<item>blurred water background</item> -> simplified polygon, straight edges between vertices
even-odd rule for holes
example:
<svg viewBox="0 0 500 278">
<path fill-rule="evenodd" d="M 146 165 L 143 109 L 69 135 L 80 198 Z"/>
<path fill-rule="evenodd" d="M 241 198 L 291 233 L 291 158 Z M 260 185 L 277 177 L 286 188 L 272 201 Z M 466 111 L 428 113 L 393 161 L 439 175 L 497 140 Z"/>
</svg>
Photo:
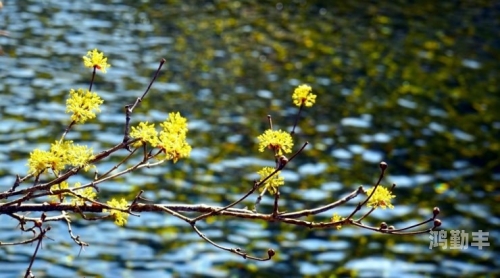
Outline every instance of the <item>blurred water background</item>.
<svg viewBox="0 0 500 278">
<path fill-rule="evenodd" d="M 388 236 L 350 227 L 338 230 L 310 230 L 299 227 L 218 217 L 199 225 L 205 234 L 218 243 L 238 247 L 262 257 L 270 247 L 279 252 L 271 262 L 253 262 L 217 249 L 200 239 L 185 223 L 164 214 L 146 213 L 130 219 L 126 228 L 119 228 L 110 221 L 94 222 L 73 219 L 73 232 L 91 244 L 82 253 L 68 236 L 66 225 L 51 223 L 50 240 L 45 240 L 33 268 L 38 277 L 180 277 L 190 276 L 223 277 L 267 276 L 376 277 L 475 277 L 499 274 L 500 180 L 500 4 L 496 1 L 286 1 L 143 1 L 120 0 L 98 1 L 4 1 L 0 14 L 0 48 L 0 191 L 10 188 L 16 176 L 26 173 L 26 158 L 34 148 L 48 148 L 62 133 L 69 120 L 64 104 L 70 88 L 87 88 L 92 73 L 82 65 L 81 57 L 94 47 L 105 53 L 111 66 L 107 74 L 98 73 L 94 89 L 105 101 L 98 119 L 75 128 L 67 138 L 90 145 L 97 152 L 120 142 L 124 120 L 123 107 L 142 94 L 162 57 L 168 61 L 145 101 L 134 112 L 133 121 L 163 122 L 169 112 L 178 111 L 188 118 L 190 142 L 194 149 L 190 159 L 142 171 L 102 185 L 103 197 L 123 196 L 131 200 L 141 188 L 155 203 L 228 204 L 249 190 L 258 168 L 274 165 L 270 153 L 259 153 L 255 138 L 267 128 L 267 115 L 272 115 L 275 128 L 290 130 L 297 112 L 290 97 L 298 84 L 310 84 L 319 102 L 303 112 L 295 148 L 309 140 L 310 145 L 283 173 L 287 182 L 281 193 L 281 211 L 311 208 L 332 202 L 361 185 L 370 186 L 378 175 L 378 162 L 385 161 L 390 165 L 385 185 L 397 183 L 395 209 L 376 211 L 366 224 L 377 225 L 382 221 L 401 227 L 422 221 L 432 215 L 432 207 L 440 206 L 444 230 L 488 231 L 490 247 L 459 249 L 429 248 L 429 236 Z M 35 245 L 0 247 L 0 277 L 20 277 L 25 271 Z M 10 218 L 0 215 L 0 241 L 9 242 L 24 237 Z M 357 203 L 353 202 L 334 211 L 346 217 Z M 273 199 L 265 196 L 260 210 L 270 211 Z M 108 168 L 120 158 L 114 157 L 97 167 Z M 310 219 L 317 221 L 331 217 L 331 212 Z M 244 205 L 251 205 L 257 196 L 252 196 Z"/>
</svg>

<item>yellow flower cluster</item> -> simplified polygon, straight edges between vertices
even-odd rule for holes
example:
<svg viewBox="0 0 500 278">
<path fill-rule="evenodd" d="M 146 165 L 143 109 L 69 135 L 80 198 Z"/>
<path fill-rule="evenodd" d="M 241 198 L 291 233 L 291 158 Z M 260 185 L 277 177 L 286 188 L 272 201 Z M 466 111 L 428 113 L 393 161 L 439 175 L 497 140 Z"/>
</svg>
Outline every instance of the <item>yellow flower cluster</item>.
<svg viewBox="0 0 500 278">
<path fill-rule="evenodd" d="M 56 141 L 51 147 L 49 151 L 45 151 L 37 149 L 30 153 L 30 157 L 28 161 L 29 172 L 36 175 L 43 173 L 47 169 L 53 170 L 56 174 L 63 170 L 68 166 L 74 166 L 79 167 L 88 166 L 88 162 L 94 157 L 92 149 L 84 146 L 73 144 L 73 141 L 64 141 L 62 142 Z"/>
<path fill-rule="evenodd" d="M 88 120 L 96 117 L 95 111 L 100 112 L 99 106 L 103 103 L 103 100 L 95 93 L 79 88 L 81 89 L 76 90 L 70 89 L 70 96 L 66 103 L 66 113 L 73 113 L 71 116 L 71 120 L 77 123 L 83 123 Z"/>
<path fill-rule="evenodd" d="M 97 196 L 97 194 L 95 190 L 91 187 L 85 187 L 87 188 L 76 190 L 75 192 L 82 196 L 87 198 L 94 201 Z M 72 201 L 72 204 L 80 205 L 84 205 L 85 204 L 85 200 L 80 198 L 74 197 Z M 78 183 L 75 183 L 74 188 L 82 187 L 80 182 L 76 182 Z"/>
<path fill-rule="evenodd" d="M 86 200 L 81 198 L 77 197 L 70 193 L 61 193 L 63 194 L 52 195 L 51 194 L 50 199 L 63 202 L 65 197 L 68 196 L 72 197 L 72 199 L 71 204 L 76 205 L 84 205 Z M 76 190 L 75 192 L 82 196 L 91 200 L 95 200 L 97 196 L 97 194 L 92 187 L 87 187 L 85 188 Z M 70 188 L 68 183 L 69 182 L 65 181 L 61 183 L 51 186 L 51 191 L 53 191 L 65 189 L 74 189 L 82 186 L 80 182 L 75 183 L 75 185 L 71 188 Z"/>
<path fill-rule="evenodd" d="M 109 63 L 108 65 L 107 63 L 107 59 L 102 52 L 98 52 L 98 51 L 99 50 L 95 49 L 92 51 L 88 51 L 87 55 L 83 57 L 84 66 L 90 68 L 94 68 L 94 67 L 100 70 L 104 73 L 106 73 L 106 68 L 110 67 Z"/>
<path fill-rule="evenodd" d="M 188 157 L 191 151 L 191 146 L 187 143 L 186 138 L 187 130 L 187 120 L 178 113 L 169 113 L 169 118 L 159 125 L 163 128 L 162 129 L 159 134 L 159 146 L 165 153 L 168 159 L 172 159 L 174 163 L 180 158 L 184 157 Z"/>
<path fill-rule="evenodd" d="M 261 135 L 256 138 L 259 140 L 259 151 L 262 152 L 267 148 L 271 149 L 277 152 L 277 155 L 281 155 L 284 153 L 289 153 L 292 151 L 293 143 L 292 137 L 289 133 L 279 130 L 277 131 L 268 129 Z"/>
<path fill-rule="evenodd" d="M 337 214 L 334 214 L 332 218 L 332 222 L 336 222 L 344 220 L 344 218 Z M 341 226 L 343 225 L 339 224 L 334 227 L 338 228 L 336 229 L 339 230 L 343 227 Z"/>
<path fill-rule="evenodd" d="M 271 178 L 267 179 L 263 186 L 262 186 L 258 189 L 262 192 L 265 187 L 269 193 L 274 195 L 277 191 L 279 186 L 284 184 L 284 178 L 280 176 L 280 171 L 276 172 Z M 263 181 L 266 178 L 275 171 L 275 169 L 271 167 L 265 167 L 256 173 L 260 174 L 260 178 L 259 182 Z"/>
<path fill-rule="evenodd" d="M 133 144 L 133 147 L 139 147 L 145 143 L 149 143 L 152 147 L 156 147 L 159 143 L 158 137 L 158 133 L 155 128 L 154 124 L 148 124 L 148 122 L 140 122 L 138 126 L 136 127 L 131 127 L 130 137 L 138 139 L 140 138 L 140 140 Z"/>
<path fill-rule="evenodd" d="M 137 127 L 132 127 L 130 134 L 132 138 L 140 138 L 139 145 L 142 144 L 147 143 L 154 147 L 158 147 L 166 154 L 166 158 L 173 160 L 174 164 L 178 159 L 189 156 L 192 148 L 187 142 L 187 131 L 188 131 L 186 118 L 182 117 L 179 112 L 175 113 L 169 113 L 169 118 L 160 124 L 162 130 L 158 133 L 155 128 L 154 124 L 150 124 L 141 122 Z M 136 143 L 135 147 L 138 147 Z"/>
<path fill-rule="evenodd" d="M 80 206 L 84 205 L 86 200 L 76 196 L 68 192 L 69 193 L 61 193 L 54 195 L 50 195 L 49 198 L 54 201 L 58 201 L 63 202 L 65 197 L 72 197 L 71 204 L 74 205 Z M 85 198 L 92 200 L 96 200 L 97 194 L 92 187 L 84 187 L 86 188 L 76 190 L 72 190 Z M 54 185 L 49 188 L 53 192 L 57 190 L 69 189 L 74 189 L 83 186 L 78 182 L 71 188 L 66 180 L 62 182 Z"/>
<path fill-rule="evenodd" d="M 311 93 L 312 89 L 310 86 L 303 84 L 304 85 L 299 85 L 294 91 L 293 96 L 292 94 L 293 101 L 295 105 L 301 107 L 299 106 L 305 105 L 306 107 L 310 107 L 315 103 L 317 95 Z"/>
<path fill-rule="evenodd" d="M 378 186 L 375 192 L 368 202 L 366 206 L 375 208 L 380 207 L 384 209 L 387 208 L 394 208 L 394 207 L 391 203 L 391 199 L 395 197 L 387 188 L 380 186 Z M 367 196 L 370 196 L 374 188 L 374 186 L 366 191 Z"/>
<path fill-rule="evenodd" d="M 112 217 L 113 218 L 116 225 L 120 226 L 124 226 L 127 222 L 128 217 L 128 213 L 112 209 L 103 209 L 103 212 L 109 212 Z M 127 209 L 128 205 L 127 201 L 123 198 L 119 201 L 114 198 L 110 201 L 107 201 L 107 205 L 114 208 L 121 209 Z"/>
</svg>

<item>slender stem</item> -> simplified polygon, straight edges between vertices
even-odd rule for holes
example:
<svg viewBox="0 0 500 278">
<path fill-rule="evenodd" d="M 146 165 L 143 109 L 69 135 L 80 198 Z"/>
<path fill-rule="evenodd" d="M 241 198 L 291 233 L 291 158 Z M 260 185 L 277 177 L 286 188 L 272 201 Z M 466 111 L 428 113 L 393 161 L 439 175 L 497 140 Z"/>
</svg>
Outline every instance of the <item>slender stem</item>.
<svg viewBox="0 0 500 278">
<path fill-rule="evenodd" d="M 374 211 L 375 211 L 376 207 L 372 207 L 368 212 L 359 218 L 360 219 L 355 220 L 355 222 L 360 223 L 361 223 L 361 221 L 367 217 Z"/>
<path fill-rule="evenodd" d="M 279 169 L 274 170 L 274 171 L 261 181 L 257 183 L 255 183 L 251 190 L 250 190 L 242 197 L 236 201 L 218 210 L 207 213 L 199 216 L 193 219 L 191 223 L 196 223 L 196 221 L 203 219 L 221 212 L 236 205 L 244 200 L 249 196 L 258 188 L 267 182 L 268 178 L 269 179 L 279 171 Z"/>
<path fill-rule="evenodd" d="M 62 142 L 67 134 L 75 123 L 77 122 L 73 120 L 66 128 L 62 135 L 60 140 L 59 143 L 63 143 Z"/>
<path fill-rule="evenodd" d="M 64 219 L 67 224 L 68 230 L 68 232 L 70 236 L 75 243 L 83 248 L 85 246 L 89 246 L 89 244 L 80 240 L 79 236 L 75 236 L 72 231 L 71 224 L 71 220 L 70 222 L 69 215 L 68 217 L 64 211 L 63 210 Z"/>
<path fill-rule="evenodd" d="M 387 170 L 387 165 L 385 162 L 381 162 L 380 165 L 381 172 L 379 176 L 378 180 L 375 185 L 369 196 L 361 203 L 359 203 L 349 216 L 345 219 L 351 219 L 370 199 L 374 194 L 376 191 L 376 190 L 383 178 L 385 173 L 386 168 Z M 364 217 L 360 218 L 363 219 Z M 372 211 L 368 212 L 371 213 L 371 212 Z"/>
<path fill-rule="evenodd" d="M 96 71 L 97 66 L 95 65 L 94 64 L 92 76 L 89 88 L 89 91 L 92 91 L 92 87 L 94 82 Z"/>
<path fill-rule="evenodd" d="M 158 69 L 157 69 L 153 78 L 148 86 L 146 90 L 141 97 L 141 101 L 146 96 L 150 89 L 152 85 L 155 81 L 158 76 L 160 71 L 162 67 L 166 61 L 163 57 L 162 60 L 160 62 Z M 131 108 L 133 109 L 132 110 L 136 107 L 135 106 Z"/>
<path fill-rule="evenodd" d="M 300 149 L 289 158 L 287 163 L 293 160 L 298 154 L 302 152 L 309 143 L 309 142 L 306 141 Z M 282 165 L 283 167 L 285 166 L 283 165 Z M 281 167 L 280 171 L 282 169 Z"/>
<path fill-rule="evenodd" d="M 304 210 L 295 212 L 292 212 L 281 214 L 280 217 L 291 218 L 297 218 L 305 216 L 314 215 L 324 212 L 339 206 L 346 203 L 350 200 L 356 197 L 365 190 L 362 188 L 364 187 L 360 186 L 354 191 L 348 195 L 343 198 L 332 203 L 324 206 L 313 209 Z"/>
<path fill-rule="evenodd" d="M 192 221 L 191 219 L 179 213 L 178 212 L 171 209 L 166 206 L 159 205 L 153 204 L 151 206 L 160 210 L 160 211 L 164 211 L 185 221 L 188 223 L 191 223 Z"/>
<path fill-rule="evenodd" d="M 137 98 L 135 102 L 131 105 L 126 105 L 125 108 L 126 118 L 124 130 L 124 137 L 123 142 L 125 143 L 129 141 L 130 139 L 129 133 L 130 129 L 130 123 L 131 115 L 133 111 L 142 101 L 146 96 L 150 89 L 152 85 L 155 81 L 158 76 L 160 71 L 162 67 L 166 61 L 167 60 L 163 59 L 160 62 L 159 66 L 154 75 L 147 88 L 141 97 Z M 128 149 L 128 145 L 126 148 Z"/>
<path fill-rule="evenodd" d="M 118 163 L 115 165 L 109 170 L 98 178 L 99 179 L 101 179 L 105 177 L 115 170 L 121 165 L 127 161 L 138 149 L 139 148 L 135 148 L 123 159 Z"/>
<path fill-rule="evenodd" d="M 19 175 L 16 175 L 16 179 L 13 185 L 7 192 L 7 193 L 14 192 L 16 188 L 20 185 L 21 181 L 22 181 Z"/>
<path fill-rule="evenodd" d="M 274 251 L 271 250 L 273 249 L 268 249 L 268 257 L 266 258 L 262 258 L 256 257 L 249 255 L 245 252 L 244 252 L 239 248 L 231 248 L 225 247 L 216 243 L 211 240 L 196 227 L 196 225 L 192 224 L 192 227 L 195 232 L 203 239 L 207 242 L 220 249 L 239 255 L 245 259 L 249 259 L 259 261 L 266 261 L 271 259 L 274 255 Z"/>
<path fill-rule="evenodd" d="M 404 227 L 406 228 L 391 230 L 396 232 L 403 231 L 417 227 L 433 221 L 435 219 L 434 217 L 429 219 L 428 219 L 419 223 L 406 227 Z"/>
<path fill-rule="evenodd" d="M 38 242 L 33 255 L 32 256 L 29 265 L 27 269 L 24 277 L 32 277 L 31 269 L 32 267 L 38 251 L 41 245 L 41 244 L 46 232 L 51 228 L 49 227 L 45 229 L 40 228 L 40 233 L 38 238 L 39 238 Z"/>
<path fill-rule="evenodd" d="M 274 201 L 273 214 L 272 212 L 273 217 L 277 217 L 279 212 L 279 208 L 278 203 L 280 197 L 280 193 L 277 189 L 275 196 L 273 197 L 275 197 Z"/>
<path fill-rule="evenodd" d="M 295 129 L 298 123 L 298 121 L 300 117 L 300 115 L 304 105 L 304 103 L 302 103 L 299 108 L 299 110 L 296 117 L 295 116 L 295 120 L 293 128 L 291 132 L 289 133 L 292 135 L 296 134 L 295 133 Z"/>
<path fill-rule="evenodd" d="M 262 191 L 260 193 L 255 202 L 253 211 L 256 212 L 258 211 L 258 206 L 259 206 L 263 196 L 267 191 L 267 187 L 264 187 Z"/>
</svg>

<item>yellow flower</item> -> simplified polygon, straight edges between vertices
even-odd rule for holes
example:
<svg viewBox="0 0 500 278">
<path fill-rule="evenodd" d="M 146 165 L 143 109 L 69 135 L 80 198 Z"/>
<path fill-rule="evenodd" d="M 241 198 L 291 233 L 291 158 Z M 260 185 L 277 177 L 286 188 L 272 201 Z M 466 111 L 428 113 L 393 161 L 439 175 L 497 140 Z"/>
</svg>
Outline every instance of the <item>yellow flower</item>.
<svg viewBox="0 0 500 278">
<path fill-rule="evenodd" d="M 311 107 L 315 102 L 317 96 L 311 93 L 312 89 L 310 86 L 303 84 L 304 85 L 299 85 L 294 91 L 293 96 L 292 94 L 293 101 L 296 106 L 300 106 L 304 105 L 307 107 Z"/>
<path fill-rule="evenodd" d="M 60 156 L 65 158 L 65 163 L 72 166 L 78 167 L 82 167 L 88 164 L 89 161 L 94 158 L 93 154 L 93 150 L 88 148 L 87 146 L 77 145 L 72 142 L 74 141 L 65 141 L 62 143 L 57 142 L 51 146 L 51 151 L 58 154 Z"/>
<path fill-rule="evenodd" d="M 83 57 L 84 66 L 90 68 L 94 68 L 94 67 L 100 70 L 104 73 L 106 73 L 106 68 L 111 67 L 109 66 L 111 65 L 107 64 L 107 59 L 101 51 L 101 53 L 97 51 L 97 49 L 92 50 L 94 51 L 88 51 L 87 55 Z"/>
<path fill-rule="evenodd" d="M 187 120 L 184 118 L 178 113 L 169 113 L 169 118 L 159 125 L 163 128 L 162 129 L 159 134 L 159 141 L 157 146 L 163 150 L 166 155 L 167 159 L 171 159 L 174 163 L 178 161 L 178 159 L 189 156 L 192 149 L 190 145 L 187 143 L 186 138 L 188 129 L 187 128 Z"/>
<path fill-rule="evenodd" d="M 114 219 L 115 224 L 119 226 L 123 226 L 126 224 L 129 214 L 121 211 L 120 211 L 112 209 L 103 209 L 103 212 L 110 212 L 110 214 Z M 114 197 L 111 201 L 107 201 L 107 205 L 114 208 L 121 209 L 127 209 L 128 205 L 127 201 L 123 198 L 119 201 L 117 201 Z"/>
<path fill-rule="evenodd" d="M 79 89 L 76 91 L 72 89 L 70 91 L 70 96 L 66 103 L 66 113 L 72 113 L 71 120 L 77 123 L 83 123 L 88 120 L 96 117 L 95 111 L 100 112 L 99 106 L 104 102 L 96 93 L 91 92 L 87 90 Z"/>
<path fill-rule="evenodd" d="M 397 196 L 391 194 L 391 193 L 387 188 L 380 186 L 378 186 L 375 192 L 368 202 L 366 206 L 375 208 L 380 207 L 384 209 L 388 207 L 389 208 L 394 208 L 394 207 L 391 203 L 391 199 Z M 374 188 L 374 186 L 366 191 L 367 196 L 370 196 Z"/>
<path fill-rule="evenodd" d="M 46 169 L 51 168 L 55 165 L 60 164 L 60 159 L 56 157 L 55 158 L 51 152 L 35 149 L 34 151 L 30 153 L 30 157 L 27 164 L 29 168 L 29 172 L 36 175 L 43 173 Z"/>
<path fill-rule="evenodd" d="M 44 151 L 37 149 L 30 153 L 30 157 L 28 160 L 28 165 L 30 173 L 37 174 L 43 173 L 46 169 L 50 168 L 57 173 L 65 169 L 67 165 L 82 167 L 86 165 L 93 158 L 92 149 L 88 149 L 87 146 L 74 145 L 72 141 L 67 141 L 61 142 L 57 141 L 52 144 L 49 151 Z"/>
<path fill-rule="evenodd" d="M 263 152 L 265 148 L 268 148 L 277 151 L 277 155 L 281 155 L 284 153 L 290 153 L 293 146 L 293 141 L 291 135 L 288 133 L 280 130 L 276 131 L 268 129 L 261 135 L 257 137 L 259 141 L 259 152 Z"/>
<path fill-rule="evenodd" d="M 159 147 L 163 150 L 166 155 L 166 159 L 173 160 L 174 163 L 178 161 L 178 159 L 185 157 L 189 157 L 190 153 L 192 149 L 190 145 L 187 142 L 185 136 L 181 136 L 169 133 L 160 132 L 160 142 Z"/>
<path fill-rule="evenodd" d="M 280 171 L 276 172 L 271 178 L 267 179 L 263 186 L 262 186 L 258 189 L 262 192 L 265 187 L 270 193 L 274 195 L 277 191 L 279 186 L 284 184 L 284 178 L 279 175 Z M 264 167 L 264 168 L 257 172 L 260 176 L 261 177 L 259 181 L 260 182 L 262 181 L 272 173 L 276 170 L 275 169 L 271 167 Z"/>
<path fill-rule="evenodd" d="M 87 198 L 94 201 L 97 196 L 97 194 L 92 187 L 85 187 L 87 188 L 76 190 L 75 192 L 82 196 Z M 74 196 L 73 197 L 72 204 L 77 205 L 84 205 L 86 201 L 87 200 Z M 81 184 L 82 183 L 78 182 L 76 184 L 75 182 L 74 188 L 77 188 L 81 186 Z"/>
<path fill-rule="evenodd" d="M 67 146 L 65 143 L 61 145 L 57 140 L 51 147 L 49 151 L 43 151 L 36 148 L 30 155 L 30 159 L 28 160 L 28 164 L 30 169 L 30 173 L 38 174 L 43 172 L 48 168 L 52 170 L 57 173 L 61 171 L 66 167 L 67 163 L 67 154 L 66 150 Z"/>
<path fill-rule="evenodd" d="M 332 222 L 336 222 L 344 220 L 344 218 L 337 214 L 334 214 L 332 218 Z M 341 224 L 337 224 L 336 226 L 337 230 L 339 230 L 343 227 L 342 226 Z"/>
<path fill-rule="evenodd" d="M 139 127 L 132 127 L 131 129 L 130 136 L 133 138 L 140 138 L 141 140 L 133 144 L 134 147 L 138 147 L 145 143 L 149 143 L 152 147 L 156 147 L 159 143 L 158 134 L 154 126 L 154 124 L 148 125 L 148 122 L 140 122 L 138 126 Z"/>
<path fill-rule="evenodd" d="M 165 132 L 171 133 L 182 134 L 186 134 L 188 130 L 187 125 L 187 119 L 181 116 L 179 112 L 175 113 L 169 113 L 169 119 L 160 124 L 162 128 Z"/>
</svg>

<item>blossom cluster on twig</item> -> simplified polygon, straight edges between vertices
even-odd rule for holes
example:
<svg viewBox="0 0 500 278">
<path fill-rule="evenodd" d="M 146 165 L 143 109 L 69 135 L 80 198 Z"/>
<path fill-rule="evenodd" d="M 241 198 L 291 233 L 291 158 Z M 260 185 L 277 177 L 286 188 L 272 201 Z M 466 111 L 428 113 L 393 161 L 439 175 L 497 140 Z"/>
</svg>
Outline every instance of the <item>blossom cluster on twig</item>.
<svg viewBox="0 0 500 278">
<path fill-rule="evenodd" d="M 259 152 L 271 151 L 275 167 L 264 167 L 256 172 L 259 176 L 237 200 L 224 206 L 210 206 L 198 204 L 154 204 L 142 197 L 144 192 L 140 190 L 132 200 L 116 198 L 103 202 L 98 199 L 101 184 L 146 167 L 156 167 L 169 161 L 174 163 L 189 156 L 192 148 L 188 141 L 188 121 L 178 112 L 170 112 L 165 120 L 156 127 L 155 123 L 141 122 L 134 126 L 130 125 L 132 114 L 146 96 L 159 74 L 166 60 L 162 59 L 157 70 L 145 92 L 132 103 L 125 106 L 125 118 L 123 140 L 110 148 L 96 153 L 85 145 L 79 145 L 70 140 L 66 140 L 66 136 L 75 126 L 96 118 L 103 100 L 92 90 L 97 70 L 105 73 L 110 66 L 104 54 L 95 49 L 83 56 L 84 66 L 93 69 L 89 89 L 70 89 L 65 112 L 70 113 L 69 122 L 60 138 L 56 139 L 49 150 L 36 149 L 31 152 L 27 162 L 28 172 L 24 177 L 18 176 L 10 189 L 0 193 L 0 212 L 17 220 L 21 231 L 34 234 L 30 239 L 14 242 L 0 242 L 0 247 L 38 242 L 24 277 L 33 277 L 31 269 L 42 242 L 50 231 L 50 221 L 66 222 L 71 239 L 82 248 L 89 245 L 71 231 L 71 218 L 79 216 L 87 220 L 97 220 L 112 219 L 119 226 L 125 226 L 129 216 L 147 212 L 164 212 L 185 221 L 202 239 L 216 247 L 249 259 L 262 261 L 271 259 L 277 253 L 272 249 L 268 249 L 267 254 L 261 257 L 249 254 L 239 247 L 223 246 L 213 241 L 198 228 L 197 223 L 216 215 L 255 220 L 278 222 L 311 228 L 338 229 L 350 225 L 381 233 L 396 235 L 409 235 L 426 233 L 440 226 L 441 222 L 437 217 L 440 208 L 434 208 L 428 219 L 409 227 L 397 228 L 384 222 L 375 228 L 362 222 L 376 209 L 393 209 L 394 183 L 390 188 L 380 185 L 388 167 L 385 162 L 379 163 L 380 175 L 374 186 L 366 189 L 361 186 L 346 196 L 333 202 L 304 210 L 280 212 L 280 190 L 286 183 L 280 172 L 309 145 L 306 141 L 295 152 L 293 138 L 303 108 L 314 106 L 317 97 L 308 84 L 299 85 L 292 94 L 292 102 L 299 108 L 291 131 L 275 130 L 272 123 L 272 117 L 268 115 L 269 127 L 257 139 Z M 349 202 L 360 195 L 364 196 L 350 214 L 342 216 L 334 212 L 329 220 L 317 222 L 304 219 L 333 209 Z M 109 169 L 98 168 L 100 162 L 105 161 L 111 154 L 124 149 L 130 151 L 121 161 Z M 274 198 L 273 210 L 266 213 L 258 210 L 259 203 L 267 192 Z M 92 181 L 83 184 L 79 182 L 71 183 L 69 179 L 83 171 L 93 171 L 94 177 Z M 240 209 L 235 207 L 255 192 L 259 193 L 252 209 Z M 134 156 L 141 156 L 140 161 L 132 165 L 125 164 Z M 41 212 L 40 217 L 28 217 L 28 212 Z M 419 230 L 413 228 L 432 222 L 429 227 Z M 47 196 L 50 201 L 41 203 L 34 201 Z M 45 212 L 60 212 L 58 216 L 47 216 Z M 368 207 L 367 212 L 359 213 L 364 206 Z M 188 217 L 188 213 L 197 212 L 196 216 Z"/>
</svg>

